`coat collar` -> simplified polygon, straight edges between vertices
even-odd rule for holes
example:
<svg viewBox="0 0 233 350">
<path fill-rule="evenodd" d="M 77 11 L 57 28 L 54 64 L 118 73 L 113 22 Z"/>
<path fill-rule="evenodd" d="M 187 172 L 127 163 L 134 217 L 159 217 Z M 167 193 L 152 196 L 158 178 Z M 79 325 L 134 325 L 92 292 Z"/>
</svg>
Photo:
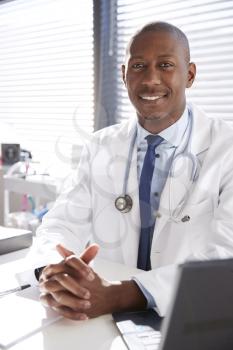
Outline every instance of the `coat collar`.
<svg viewBox="0 0 233 350">
<path fill-rule="evenodd" d="M 191 108 L 193 115 L 193 124 L 192 137 L 190 145 L 190 150 L 192 154 L 196 156 L 205 151 L 208 150 L 209 146 L 211 142 L 211 129 L 212 125 L 211 121 L 201 109 L 193 104 L 190 103 L 189 106 Z"/>
</svg>

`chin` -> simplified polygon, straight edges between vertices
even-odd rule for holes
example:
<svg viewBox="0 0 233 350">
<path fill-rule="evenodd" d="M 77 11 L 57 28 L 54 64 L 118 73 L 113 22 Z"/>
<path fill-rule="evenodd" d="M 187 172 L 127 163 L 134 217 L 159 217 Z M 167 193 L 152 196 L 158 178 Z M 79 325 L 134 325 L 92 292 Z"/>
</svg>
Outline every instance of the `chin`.
<svg viewBox="0 0 233 350">
<path fill-rule="evenodd" d="M 163 117 L 159 115 L 151 115 L 143 117 L 144 120 L 147 121 L 158 121 L 162 119 L 163 119 Z"/>
<path fill-rule="evenodd" d="M 145 122 L 158 122 L 166 118 L 166 114 L 164 113 L 165 114 L 159 113 L 154 114 L 150 113 L 152 114 L 147 113 L 149 114 L 144 114 L 144 116 L 141 116 L 140 119 Z"/>
<path fill-rule="evenodd" d="M 144 120 L 153 121 L 160 120 L 166 118 L 168 114 L 167 111 L 157 110 L 156 111 L 152 109 L 148 109 L 148 110 L 141 111 L 141 113 L 138 113 L 138 116 L 139 120 Z"/>
<path fill-rule="evenodd" d="M 142 117 L 142 116 L 138 119 L 141 126 L 145 129 L 152 133 L 158 133 L 170 126 L 174 121 L 171 120 L 165 116 L 160 114 L 161 115 L 153 115 L 147 116 L 149 115 Z"/>
</svg>

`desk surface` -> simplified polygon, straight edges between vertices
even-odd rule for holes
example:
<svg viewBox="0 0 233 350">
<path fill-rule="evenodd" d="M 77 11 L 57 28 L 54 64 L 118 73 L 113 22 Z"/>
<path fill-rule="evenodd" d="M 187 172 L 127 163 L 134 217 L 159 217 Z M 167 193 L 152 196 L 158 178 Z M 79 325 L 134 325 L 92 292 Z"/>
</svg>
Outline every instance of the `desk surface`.
<svg viewBox="0 0 233 350">
<path fill-rule="evenodd" d="M 88 350 L 126 350 L 126 347 L 114 323 L 111 315 L 106 315 L 86 321 L 74 321 L 63 319 L 22 341 L 9 349 L 14 350 L 62 350 L 66 349 L 71 350 L 83 349 Z M 23 259 L 26 254 L 27 250 L 22 250 L 20 251 L 0 256 L 0 276 L 1 280 L 7 280 L 6 288 L 11 288 L 15 282 L 14 273 L 20 269 L 25 268 Z M 136 272 L 136 269 L 131 269 L 122 265 L 103 261 L 104 260 L 96 259 L 95 268 L 100 274 L 106 278 L 113 279 L 126 279 Z"/>
</svg>

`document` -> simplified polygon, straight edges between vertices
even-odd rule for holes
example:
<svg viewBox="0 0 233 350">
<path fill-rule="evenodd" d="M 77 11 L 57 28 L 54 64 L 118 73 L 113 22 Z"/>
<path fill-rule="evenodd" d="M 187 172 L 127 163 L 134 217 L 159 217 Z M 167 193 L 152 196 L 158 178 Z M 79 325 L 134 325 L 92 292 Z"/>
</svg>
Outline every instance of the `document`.
<svg viewBox="0 0 233 350">
<path fill-rule="evenodd" d="M 7 349 L 22 340 L 33 334 L 52 323 L 57 321 L 62 318 L 56 312 L 51 309 L 43 307 L 39 300 L 39 291 L 38 287 L 30 287 L 19 292 L 8 295 L 0 298 L 0 349 Z"/>
</svg>

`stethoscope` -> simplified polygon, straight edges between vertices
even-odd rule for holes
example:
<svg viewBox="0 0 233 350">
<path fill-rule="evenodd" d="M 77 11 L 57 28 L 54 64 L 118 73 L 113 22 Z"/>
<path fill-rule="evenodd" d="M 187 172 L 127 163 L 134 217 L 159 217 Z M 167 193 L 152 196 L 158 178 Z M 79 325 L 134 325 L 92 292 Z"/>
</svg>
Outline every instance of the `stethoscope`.
<svg viewBox="0 0 233 350">
<path fill-rule="evenodd" d="M 188 117 L 189 119 L 187 129 L 188 127 L 188 132 L 186 133 L 186 137 L 181 146 L 177 148 L 174 154 L 171 167 L 169 171 L 168 177 L 171 178 L 175 176 L 174 170 L 175 166 L 175 163 L 178 159 L 180 157 L 184 158 L 186 156 L 191 160 L 192 164 L 192 168 L 190 178 L 190 180 L 193 184 L 197 179 L 199 171 L 198 172 L 199 164 L 197 159 L 190 151 L 191 139 L 192 135 L 193 117 L 192 111 L 188 107 Z M 131 197 L 127 194 L 128 180 L 130 171 L 130 167 L 132 162 L 133 152 L 136 143 L 137 133 L 137 127 L 136 127 L 131 140 L 129 148 L 127 161 L 125 171 L 122 191 L 122 195 L 117 197 L 115 201 L 115 205 L 116 209 L 122 213 L 128 213 L 132 209 L 133 205 L 133 201 Z M 169 197 L 169 210 L 170 218 L 177 222 L 177 217 L 181 214 L 187 199 L 185 195 L 185 198 L 182 202 L 177 209 L 175 213 L 172 214 L 171 209 L 171 200 Z M 180 220 L 183 222 L 190 221 L 190 216 L 186 215 Z M 171 181 L 170 186 L 171 188 Z"/>
</svg>

